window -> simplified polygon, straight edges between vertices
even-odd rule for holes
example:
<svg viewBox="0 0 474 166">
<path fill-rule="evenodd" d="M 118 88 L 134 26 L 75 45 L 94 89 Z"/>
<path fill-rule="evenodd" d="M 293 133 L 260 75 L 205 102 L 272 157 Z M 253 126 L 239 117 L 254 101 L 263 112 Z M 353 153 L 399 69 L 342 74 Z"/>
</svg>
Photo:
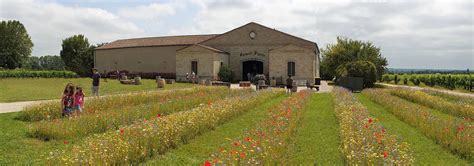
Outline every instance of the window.
<svg viewBox="0 0 474 166">
<path fill-rule="evenodd" d="M 288 75 L 295 76 L 295 62 L 288 62 Z"/>
<path fill-rule="evenodd" d="M 198 72 L 198 66 L 197 61 L 192 61 L 191 64 L 191 71 L 195 73 L 197 76 Z"/>
<path fill-rule="evenodd" d="M 223 62 L 221 60 L 220 64 L 221 68 L 223 66 Z"/>
</svg>

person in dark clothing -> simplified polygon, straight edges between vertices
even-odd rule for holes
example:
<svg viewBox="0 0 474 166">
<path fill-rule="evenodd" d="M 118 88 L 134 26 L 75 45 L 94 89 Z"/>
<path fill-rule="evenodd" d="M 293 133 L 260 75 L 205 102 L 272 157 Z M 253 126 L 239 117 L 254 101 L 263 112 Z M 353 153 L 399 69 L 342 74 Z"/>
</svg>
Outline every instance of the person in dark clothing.
<svg viewBox="0 0 474 166">
<path fill-rule="evenodd" d="M 286 79 L 287 87 L 287 91 L 290 95 L 292 93 L 293 83 L 293 79 L 291 75 L 288 75 L 288 78 Z"/>
<path fill-rule="evenodd" d="M 92 84 L 92 96 L 100 97 L 99 96 L 99 88 L 100 80 L 101 76 L 97 69 L 93 69 L 93 73 L 92 78 L 93 79 Z"/>
</svg>

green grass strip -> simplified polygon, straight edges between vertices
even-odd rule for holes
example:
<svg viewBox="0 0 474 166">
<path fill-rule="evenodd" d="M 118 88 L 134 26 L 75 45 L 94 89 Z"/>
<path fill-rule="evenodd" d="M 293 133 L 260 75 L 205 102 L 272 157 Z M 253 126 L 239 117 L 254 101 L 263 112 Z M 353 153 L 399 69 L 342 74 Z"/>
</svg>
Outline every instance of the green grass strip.
<svg viewBox="0 0 474 166">
<path fill-rule="evenodd" d="M 344 161 L 339 149 L 341 141 L 339 135 L 339 126 L 334 111 L 334 106 L 332 100 L 332 96 L 328 93 L 321 93 L 312 95 L 309 103 L 302 109 L 302 119 L 293 138 L 288 151 L 290 159 L 289 160 L 291 164 L 298 165 L 321 165 L 319 164 L 328 165 L 344 165 Z"/>
<path fill-rule="evenodd" d="M 30 123 L 16 120 L 13 118 L 19 115 L 18 111 L 14 113 L 10 113 L 0 114 L 0 165 L 38 165 L 43 159 L 45 157 L 40 155 L 45 155 L 62 144 L 63 144 L 63 141 L 53 141 L 47 142 L 41 141 L 37 139 L 27 137 L 28 127 Z"/>
<path fill-rule="evenodd" d="M 213 131 L 208 132 L 190 141 L 189 144 L 184 145 L 167 153 L 147 162 L 146 165 L 201 165 L 204 161 L 208 159 L 210 154 L 218 149 L 219 147 L 228 142 L 228 140 L 222 138 L 232 138 L 240 136 L 245 129 L 254 127 L 262 118 L 266 117 L 267 113 L 266 110 L 271 107 L 276 105 L 286 98 L 286 96 L 280 96 L 280 97 L 272 99 L 261 105 L 251 110 L 247 113 L 220 126 L 219 126 Z"/>
<path fill-rule="evenodd" d="M 362 104 L 367 108 L 371 115 L 379 119 L 381 124 L 383 124 L 388 130 L 391 133 L 402 137 L 404 141 L 409 143 L 412 151 L 415 158 L 415 165 L 469 165 L 467 161 L 461 159 L 456 155 L 451 154 L 450 152 L 444 149 L 433 141 L 425 136 L 415 128 L 399 120 L 396 116 L 392 115 L 389 111 L 385 110 L 382 106 L 373 102 L 366 96 L 362 94 L 356 94 L 357 97 Z"/>
</svg>

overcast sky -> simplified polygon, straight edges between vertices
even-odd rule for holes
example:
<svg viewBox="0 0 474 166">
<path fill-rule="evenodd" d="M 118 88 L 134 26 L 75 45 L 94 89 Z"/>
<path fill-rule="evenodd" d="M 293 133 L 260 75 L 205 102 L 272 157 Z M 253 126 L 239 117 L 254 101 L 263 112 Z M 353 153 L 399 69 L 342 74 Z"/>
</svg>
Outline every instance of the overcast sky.
<svg viewBox="0 0 474 166">
<path fill-rule="evenodd" d="M 33 56 L 52 55 L 58 55 L 61 48 L 62 40 L 75 34 L 84 34 L 91 44 L 110 42 L 118 39 L 155 36 L 223 33 L 237 27 L 253 21 L 318 43 L 320 48 L 324 48 L 329 43 L 334 43 L 338 35 L 359 40 L 370 41 L 381 48 L 383 56 L 388 59 L 389 67 L 398 68 L 418 68 L 459 69 L 474 68 L 474 19 L 473 12 L 474 6 L 472 0 L 458 1 L 385 1 L 381 0 L 361 1 L 340 1 L 332 0 L 322 1 L 310 0 L 306 1 L 254 0 L 222 0 L 218 1 L 210 0 L 143 1 L 127 0 L 86 0 L 82 1 L 70 0 L 59 1 L 49 0 L 32 1 L 10 0 L 0 0 L 0 20 L 18 20 L 24 24 L 34 43 Z"/>
</svg>

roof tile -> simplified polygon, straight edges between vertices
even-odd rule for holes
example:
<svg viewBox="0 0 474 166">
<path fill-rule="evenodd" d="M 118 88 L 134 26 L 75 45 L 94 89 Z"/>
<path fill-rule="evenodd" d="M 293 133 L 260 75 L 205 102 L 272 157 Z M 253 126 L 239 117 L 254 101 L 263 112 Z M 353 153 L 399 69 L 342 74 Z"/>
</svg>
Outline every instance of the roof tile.
<svg viewBox="0 0 474 166">
<path fill-rule="evenodd" d="M 133 47 L 137 47 L 160 46 L 183 45 L 189 45 L 196 44 L 203 41 L 214 37 L 218 35 L 219 34 L 211 34 L 207 35 L 197 35 L 175 36 L 154 37 L 144 38 L 124 39 L 115 41 L 111 43 L 109 43 L 97 48 L 98 50 L 103 49 L 127 48 Z"/>
</svg>

